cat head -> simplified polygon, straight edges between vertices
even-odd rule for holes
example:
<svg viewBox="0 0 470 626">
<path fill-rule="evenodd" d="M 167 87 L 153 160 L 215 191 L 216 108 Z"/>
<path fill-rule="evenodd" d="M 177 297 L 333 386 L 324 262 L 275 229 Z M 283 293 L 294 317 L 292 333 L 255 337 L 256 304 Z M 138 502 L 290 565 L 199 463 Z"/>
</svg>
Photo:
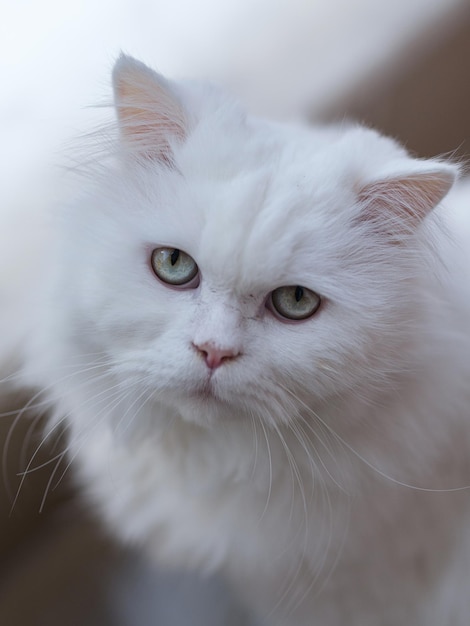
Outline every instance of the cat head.
<svg viewBox="0 0 470 626">
<path fill-rule="evenodd" d="M 61 220 L 61 244 L 40 353 L 50 355 L 42 377 L 64 398 L 63 386 L 80 388 L 95 398 L 104 393 L 107 412 L 126 422 L 158 418 L 159 410 L 202 425 L 256 415 L 268 424 L 279 424 L 334 397 L 374 394 L 384 389 L 410 358 L 408 348 L 421 316 L 420 280 L 429 270 L 434 226 L 428 215 L 452 186 L 456 168 L 443 162 L 414 160 L 393 141 L 359 126 L 313 129 L 279 125 L 248 117 L 236 102 L 215 88 L 197 84 L 170 82 L 130 57 L 122 56 L 114 68 L 113 81 L 119 133 L 115 160 Z M 58 376 L 78 362 L 85 381 L 77 385 L 77 376 Z"/>
</svg>

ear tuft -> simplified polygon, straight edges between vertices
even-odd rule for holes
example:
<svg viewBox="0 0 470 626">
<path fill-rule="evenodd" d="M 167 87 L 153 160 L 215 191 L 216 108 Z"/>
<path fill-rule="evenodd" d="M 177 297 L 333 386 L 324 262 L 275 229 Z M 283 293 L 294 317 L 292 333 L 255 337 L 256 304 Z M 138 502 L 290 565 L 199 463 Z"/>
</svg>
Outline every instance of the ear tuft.
<svg viewBox="0 0 470 626">
<path fill-rule="evenodd" d="M 368 183 L 359 190 L 358 198 L 362 205 L 361 221 L 373 220 L 376 225 L 382 223 L 385 229 L 390 231 L 391 224 L 395 232 L 390 234 L 398 234 L 413 231 L 432 209 L 438 205 L 452 187 L 457 175 L 457 168 L 449 164 L 434 162 L 428 162 L 419 169 L 405 173 L 388 176 Z"/>
<path fill-rule="evenodd" d="M 170 164 L 172 160 L 171 144 L 175 141 L 184 141 L 187 131 L 187 124 L 184 110 L 169 81 L 132 57 L 121 54 L 113 69 L 114 100 L 122 139 L 127 150 L 137 156 L 165 161 Z"/>
</svg>

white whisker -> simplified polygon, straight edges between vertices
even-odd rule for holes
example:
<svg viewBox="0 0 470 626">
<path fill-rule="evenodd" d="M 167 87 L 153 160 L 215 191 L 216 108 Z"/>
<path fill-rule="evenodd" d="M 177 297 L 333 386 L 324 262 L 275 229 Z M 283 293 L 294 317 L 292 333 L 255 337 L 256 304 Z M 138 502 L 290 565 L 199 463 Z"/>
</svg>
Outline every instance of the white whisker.
<svg viewBox="0 0 470 626">
<path fill-rule="evenodd" d="M 266 445 L 266 450 L 268 455 L 269 473 L 269 477 L 268 488 L 265 505 L 260 517 L 257 523 L 261 523 L 265 515 L 268 508 L 271 496 L 273 481 L 273 475 L 272 458 L 270 445 L 268 436 L 265 425 L 262 420 L 259 420 L 264 437 Z"/>
</svg>

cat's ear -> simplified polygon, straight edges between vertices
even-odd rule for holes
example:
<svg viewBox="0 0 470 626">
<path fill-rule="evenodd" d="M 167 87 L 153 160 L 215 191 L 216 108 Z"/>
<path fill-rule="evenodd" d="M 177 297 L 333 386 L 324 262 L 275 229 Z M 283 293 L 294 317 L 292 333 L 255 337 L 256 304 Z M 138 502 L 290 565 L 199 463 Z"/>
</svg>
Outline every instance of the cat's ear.
<svg viewBox="0 0 470 626">
<path fill-rule="evenodd" d="M 395 237 L 412 232 L 433 208 L 438 205 L 451 188 L 458 174 L 458 168 L 450 164 L 430 161 L 426 162 L 415 161 L 415 166 L 402 173 L 393 173 L 385 175 L 363 185 L 359 191 L 358 196 L 361 206 L 360 221 L 372 221 L 378 230 L 382 227 L 388 234 Z"/>
<path fill-rule="evenodd" d="M 172 163 L 172 146 L 176 142 L 185 140 L 187 130 L 187 122 L 184 109 L 170 82 L 140 62 L 122 53 L 114 66 L 113 75 L 114 101 L 118 119 L 121 138 L 127 151 L 138 157 L 159 160 Z"/>
</svg>

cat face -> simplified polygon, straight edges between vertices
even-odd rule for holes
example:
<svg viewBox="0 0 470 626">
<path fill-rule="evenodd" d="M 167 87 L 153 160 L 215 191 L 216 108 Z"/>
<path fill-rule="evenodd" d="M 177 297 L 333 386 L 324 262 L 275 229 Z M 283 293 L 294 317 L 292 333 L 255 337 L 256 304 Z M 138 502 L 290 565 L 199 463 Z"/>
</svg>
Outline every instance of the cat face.
<svg viewBox="0 0 470 626">
<path fill-rule="evenodd" d="M 284 423 L 334 396 L 383 387 L 391 375 L 402 368 L 411 334 L 415 287 L 405 273 L 416 274 L 422 249 L 415 232 L 424 215 L 439 201 L 452 182 L 453 170 L 441 164 L 418 165 L 391 141 L 359 128 L 322 130 L 288 129 L 245 118 L 231 102 L 210 91 L 205 105 L 199 91 L 179 93 L 145 67 L 125 58 L 115 70 L 115 91 L 121 127 L 121 152 L 118 162 L 63 220 L 63 256 L 56 291 L 62 317 L 52 331 L 62 328 L 60 366 L 90 353 L 103 370 L 108 385 L 121 390 L 128 406 L 126 420 L 131 421 L 135 409 L 160 410 L 206 426 L 225 419 L 243 419 L 255 413 L 268 423 Z M 122 419 L 123 400 L 114 407 Z"/>
</svg>

